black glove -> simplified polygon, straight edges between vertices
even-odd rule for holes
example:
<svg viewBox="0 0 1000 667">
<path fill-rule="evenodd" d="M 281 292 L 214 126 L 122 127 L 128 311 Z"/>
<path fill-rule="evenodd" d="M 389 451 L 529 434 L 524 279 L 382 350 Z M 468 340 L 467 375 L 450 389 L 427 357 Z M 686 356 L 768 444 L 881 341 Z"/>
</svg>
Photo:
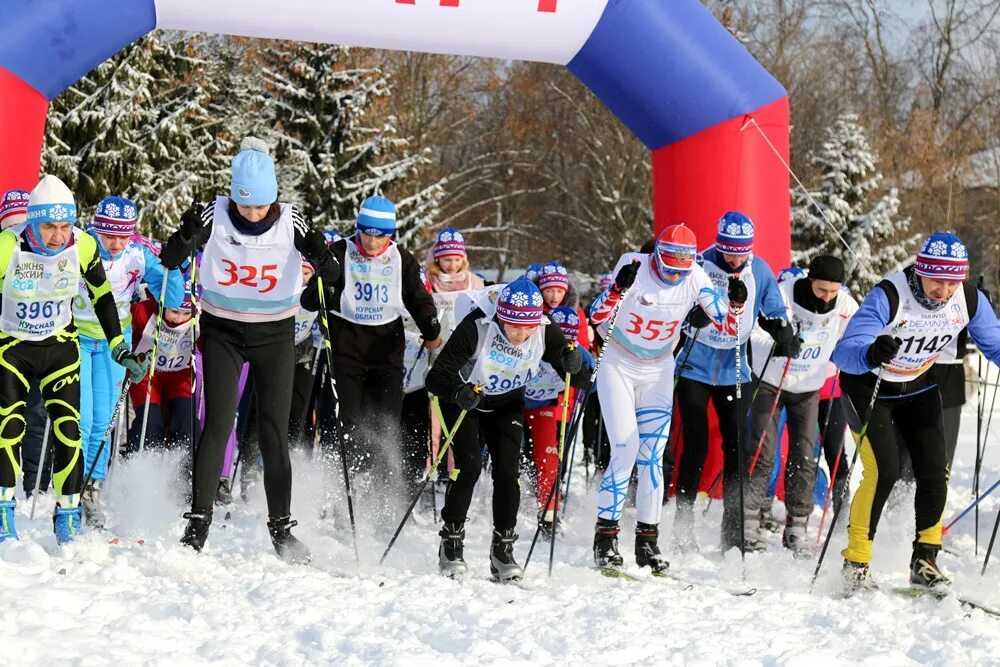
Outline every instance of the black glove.
<svg viewBox="0 0 1000 667">
<path fill-rule="evenodd" d="M 745 283 L 739 277 L 729 277 L 728 298 L 730 303 L 740 307 L 745 304 L 748 298 L 748 291 Z"/>
<path fill-rule="evenodd" d="M 475 409 L 478 405 L 481 399 L 481 394 L 474 385 L 470 383 L 466 383 L 455 392 L 454 400 L 460 409 L 467 412 Z"/>
<path fill-rule="evenodd" d="M 695 305 L 689 312 L 687 316 L 687 321 L 690 326 L 696 328 L 703 328 L 709 326 L 713 322 L 711 318 L 700 305 Z"/>
<path fill-rule="evenodd" d="M 569 344 L 563 350 L 561 356 L 561 362 L 564 372 L 575 375 L 579 372 L 583 365 L 583 356 L 575 344 Z"/>
<path fill-rule="evenodd" d="M 621 267 L 615 277 L 614 284 L 618 291 L 624 291 L 628 289 L 633 285 L 637 275 L 640 264 L 640 261 L 634 261 Z"/>
<path fill-rule="evenodd" d="M 870 365 L 877 367 L 889 362 L 896 356 L 902 343 L 902 339 L 885 334 L 877 337 L 869 347 L 866 356 L 867 360 Z"/>
<path fill-rule="evenodd" d="M 781 343 L 775 342 L 773 356 L 795 358 L 800 354 L 804 340 L 798 334 L 792 337 L 787 341 L 782 341 Z"/>
<path fill-rule="evenodd" d="M 203 215 L 204 213 L 204 205 L 197 203 L 192 203 L 192 206 L 182 214 L 180 229 L 181 234 L 186 240 L 190 241 L 197 237 L 204 227 Z"/>
</svg>

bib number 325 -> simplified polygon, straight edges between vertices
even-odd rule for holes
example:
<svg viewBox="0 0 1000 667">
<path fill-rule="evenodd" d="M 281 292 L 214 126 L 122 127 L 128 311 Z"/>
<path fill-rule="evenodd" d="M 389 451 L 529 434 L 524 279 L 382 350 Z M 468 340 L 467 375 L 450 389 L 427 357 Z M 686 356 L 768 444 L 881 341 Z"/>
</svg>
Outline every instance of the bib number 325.
<svg viewBox="0 0 1000 667">
<path fill-rule="evenodd" d="M 279 277 L 273 274 L 279 269 L 277 264 L 264 265 L 260 267 L 249 265 L 240 266 L 229 260 L 221 259 L 227 279 L 219 283 L 220 286 L 227 287 L 238 283 L 247 286 L 257 288 L 259 293 L 266 294 L 276 287 Z"/>
</svg>

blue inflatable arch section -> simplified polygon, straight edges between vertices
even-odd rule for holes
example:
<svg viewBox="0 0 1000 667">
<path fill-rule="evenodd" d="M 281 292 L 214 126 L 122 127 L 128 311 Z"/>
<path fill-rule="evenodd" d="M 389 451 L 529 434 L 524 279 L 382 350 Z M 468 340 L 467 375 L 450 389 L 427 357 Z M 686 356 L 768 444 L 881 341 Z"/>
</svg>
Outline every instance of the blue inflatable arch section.
<svg viewBox="0 0 1000 667">
<path fill-rule="evenodd" d="M 567 66 L 653 153 L 656 227 L 683 221 L 695 229 L 702 246 L 712 243 L 716 219 L 728 209 L 742 210 L 758 222 L 757 254 L 782 265 L 789 257 L 788 175 L 781 162 L 788 154 L 788 98 L 783 88 L 697 0 L 4 0 L 0 5 L 0 144 L 6 148 L 0 170 L 0 188 L 31 188 L 37 178 L 44 120 L 50 100 L 132 41 L 157 28 L 336 43 L 347 45 L 550 62 Z"/>
</svg>

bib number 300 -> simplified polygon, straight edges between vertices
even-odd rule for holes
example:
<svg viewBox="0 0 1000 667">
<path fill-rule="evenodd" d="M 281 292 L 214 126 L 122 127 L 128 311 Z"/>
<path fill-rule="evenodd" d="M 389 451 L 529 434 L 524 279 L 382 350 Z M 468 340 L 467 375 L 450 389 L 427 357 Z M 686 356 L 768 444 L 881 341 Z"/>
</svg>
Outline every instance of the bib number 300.
<svg viewBox="0 0 1000 667">
<path fill-rule="evenodd" d="M 227 259 L 221 259 L 228 279 L 219 283 L 220 286 L 227 287 L 238 283 L 247 286 L 257 288 L 259 293 L 266 294 L 276 287 L 279 278 L 273 273 L 279 268 L 277 264 L 264 265 L 260 267 L 249 265 L 239 266 Z"/>
</svg>

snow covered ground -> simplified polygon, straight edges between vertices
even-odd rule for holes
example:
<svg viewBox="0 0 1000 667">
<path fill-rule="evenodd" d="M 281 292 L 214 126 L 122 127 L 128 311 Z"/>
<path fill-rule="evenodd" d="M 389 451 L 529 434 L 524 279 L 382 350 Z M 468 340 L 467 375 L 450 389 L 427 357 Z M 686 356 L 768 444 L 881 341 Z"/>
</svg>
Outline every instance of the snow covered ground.
<svg viewBox="0 0 1000 667">
<path fill-rule="evenodd" d="M 605 578 L 589 569 L 596 484 L 586 489 L 580 467 L 574 474 L 566 536 L 558 543 L 553 578 L 546 577 L 547 546 L 535 553 L 524 586 L 501 586 L 488 581 L 489 504 L 481 495 L 474 500 L 466 551 L 471 575 L 461 584 L 436 575 L 436 529 L 428 512 L 409 524 L 383 568 L 376 565 L 399 514 L 379 497 L 359 497 L 361 570 L 356 569 L 345 521 L 319 518 L 319 499 L 327 489 L 339 494 L 342 482 L 305 457 L 296 457 L 293 510 L 301 525 L 294 532 L 314 550 L 314 566 L 287 566 L 275 558 L 268 539 L 262 490 L 256 488 L 248 505 L 237 500 L 231 521 L 216 520 L 205 553 L 195 554 L 177 545 L 183 524 L 181 497 L 169 480 L 179 457 L 151 453 L 113 471 L 108 490 L 112 526 L 120 544 L 109 544 L 110 535 L 91 532 L 69 547 L 57 548 L 51 530 L 52 500 L 43 497 L 35 521 L 28 521 L 29 502 L 18 502 L 20 541 L 0 544 L 0 596 L 5 624 L 2 644 L 5 657 L 20 664 L 277 665 L 320 664 L 511 664 L 830 665 L 1000 665 L 1000 619 L 964 610 L 955 602 L 877 594 L 843 600 L 835 594 L 845 527 L 841 523 L 814 594 L 807 592 L 814 563 L 794 560 L 781 550 L 779 535 L 771 552 L 747 556 L 745 575 L 737 552 L 713 557 L 722 506 L 716 502 L 698 527 L 703 555 L 670 555 L 673 570 L 695 583 L 689 587 L 672 580 L 620 581 Z M 999 493 L 985 502 L 980 517 L 980 554 L 974 557 L 972 515 L 960 522 L 945 543 L 959 555 L 943 554 L 939 562 L 955 578 L 957 591 L 1000 608 L 1000 553 L 983 579 L 979 577 L 983 551 L 1000 505 Z M 875 545 L 874 575 L 883 586 L 905 584 L 913 527 L 911 496 L 904 493 L 885 515 Z M 966 408 L 946 518 L 970 503 L 975 449 L 975 398 Z M 1000 438 L 990 437 L 982 479 L 985 489 L 1000 476 Z M 517 554 L 523 560 L 534 526 L 525 495 Z M 631 559 L 633 515 L 626 515 L 622 551 Z M 667 506 L 660 545 L 669 546 L 673 503 Z M 726 589 L 759 588 L 753 597 L 733 597 Z M 992 431 L 1000 435 L 1000 409 Z M 485 477 L 478 492 L 490 489 Z"/>
</svg>

